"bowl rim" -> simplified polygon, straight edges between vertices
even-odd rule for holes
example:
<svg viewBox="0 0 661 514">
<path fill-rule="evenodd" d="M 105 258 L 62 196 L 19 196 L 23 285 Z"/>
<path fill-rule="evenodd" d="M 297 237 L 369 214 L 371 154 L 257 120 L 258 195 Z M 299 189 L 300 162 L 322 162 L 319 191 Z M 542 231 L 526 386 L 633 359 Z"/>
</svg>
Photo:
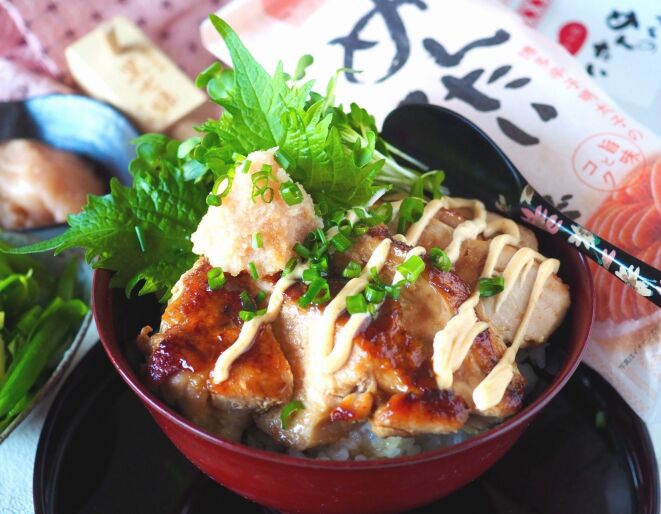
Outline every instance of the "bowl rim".
<svg viewBox="0 0 661 514">
<path fill-rule="evenodd" d="M 585 257 L 563 241 L 557 243 L 570 249 L 575 258 L 587 287 L 585 291 L 589 305 L 587 327 L 577 348 L 568 354 L 561 368 L 550 384 L 535 400 L 513 416 L 484 432 L 459 443 L 407 456 L 373 459 L 361 461 L 338 461 L 291 456 L 251 447 L 242 443 L 230 442 L 193 423 L 160 400 L 139 378 L 128 362 L 114 334 L 109 338 L 107 328 L 112 329 L 112 306 L 109 285 L 112 271 L 99 269 L 94 271 L 92 293 L 92 309 L 101 342 L 107 355 L 122 378 L 152 413 L 156 412 L 181 429 L 211 444 L 240 455 L 273 463 L 310 469 L 335 471 L 342 470 L 360 471 L 374 469 L 383 469 L 423 463 L 459 453 L 498 439 L 505 433 L 530 423 L 540 410 L 550 402 L 564 386 L 577 368 L 585 352 L 593 326 L 596 309 L 593 280 L 591 270 Z M 99 309 L 98 298 L 108 303 L 104 311 Z"/>
</svg>

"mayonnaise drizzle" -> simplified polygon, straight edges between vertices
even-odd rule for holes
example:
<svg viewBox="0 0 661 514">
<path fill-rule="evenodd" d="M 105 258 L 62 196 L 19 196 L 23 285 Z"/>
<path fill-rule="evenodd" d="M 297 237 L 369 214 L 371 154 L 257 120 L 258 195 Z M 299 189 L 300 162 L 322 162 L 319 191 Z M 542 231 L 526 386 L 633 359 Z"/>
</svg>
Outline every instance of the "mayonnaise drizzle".
<svg viewBox="0 0 661 514">
<path fill-rule="evenodd" d="M 471 207 L 474 212 L 474 219 L 463 221 L 453 230 L 453 238 L 451 242 L 445 250 L 452 263 L 456 262 L 459 257 L 462 243 L 467 240 L 474 239 L 484 231 L 486 227 L 486 210 L 483 203 L 477 200 L 473 200 L 458 198 L 446 198 L 446 203 L 448 208 L 452 208 Z"/>
<path fill-rule="evenodd" d="M 434 199 L 427 203 L 419 220 L 410 226 L 403 241 L 404 242 L 411 246 L 415 246 L 419 240 L 424 230 L 431 220 L 435 217 L 439 210 L 447 205 L 446 197 L 439 199 Z"/>
<path fill-rule="evenodd" d="M 469 351 L 473 341 L 478 334 L 488 328 L 488 323 L 479 321 L 474 310 L 479 301 L 479 291 L 469 297 L 459 308 L 457 314 L 450 319 L 443 329 L 439 330 L 434 336 L 432 362 L 433 369 L 439 389 L 447 389 L 451 387 L 453 382 L 453 374 L 461 365 Z"/>
<path fill-rule="evenodd" d="M 473 393 L 473 400 L 478 410 L 486 410 L 498 404 L 501 400 L 509 383 L 513 377 L 513 366 L 517 352 L 521 345 L 530 319 L 548 277 L 557 272 L 559 268 L 559 262 L 555 259 L 546 259 L 540 254 L 529 248 L 520 248 L 511 258 L 504 270 L 505 287 L 496 300 L 495 310 L 500 307 L 519 279 L 523 279 L 537 260 L 541 260 L 527 306 L 512 343 L 498 363 L 476 388 Z M 452 386 L 454 372 L 460 367 L 477 335 L 490 326 L 478 320 L 474 310 L 479 301 L 479 289 L 460 306 L 457 314 L 434 337 L 433 367 L 439 388 L 448 388 Z M 518 244 L 518 239 L 508 233 L 494 237 L 491 241 L 487 257 L 481 276 L 490 278 L 505 246 Z"/>
<path fill-rule="evenodd" d="M 516 245 L 520 241 L 521 235 L 518 224 L 512 220 L 504 218 L 498 218 L 487 222 L 487 226 L 483 232 L 484 237 L 489 238 L 493 237 L 494 235 L 498 233 L 511 235 L 517 242 Z"/>
<path fill-rule="evenodd" d="M 340 334 L 337 344 L 333 345 L 335 337 L 335 324 L 339 316 L 346 308 L 346 300 L 348 296 L 356 295 L 364 290 L 369 283 L 370 271 L 374 267 L 378 272 L 383 268 L 389 253 L 392 241 L 386 238 L 382 240 L 376 248 L 359 276 L 350 280 L 325 308 L 318 326 L 313 326 L 311 330 L 311 338 L 321 338 L 319 347 L 324 363 L 325 369 L 330 372 L 336 371 L 342 367 L 350 354 L 353 336 L 365 320 L 358 317 L 349 320 Z M 341 334 L 346 331 L 346 336 Z"/>
<path fill-rule="evenodd" d="M 215 384 L 221 383 L 229 378 L 229 371 L 232 364 L 237 358 L 250 349 L 260 327 L 264 323 L 269 323 L 275 320 L 281 308 L 284 298 L 284 292 L 293 284 L 300 279 L 305 268 L 304 266 L 299 265 L 290 273 L 280 278 L 274 286 L 269 301 L 266 312 L 262 315 L 245 322 L 236 341 L 225 350 L 218 358 L 215 364 L 211 377 L 212 382 Z"/>
<path fill-rule="evenodd" d="M 559 270 L 559 261 L 555 259 L 548 259 L 540 264 L 531 293 L 527 307 L 511 344 L 501 359 L 491 371 L 474 390 L 472 395 L 476 408 L 483 411 L 496 405 L 500 402 L 507 388 L 513 377 L 516 354 L 523 340 L 528 324 L 537 302 L 543 291 L 544 284 L 548 278 Z"/>
<path fill-rule="evenodd" d="M 327 358 L 325 362 L 325 370 L 330 373 L 337 371 L 343 367 L 350 356 L 353 340 L 360 328 L 371 319 L 370 313 L 358 313 L 352 315 L 337 336 L 337 341 L 331 353 Z M 405 257 L 405 261 L 410 257 L 415 255 L 420 256 L 426 253 L 425 248 L 418 246 L 410 250 Z M 391 284 L 396 284 L 404 278 L 397 270 Z M 377 311 L 383 305 L 383 301 L 376 306 Z"/>
</svg>

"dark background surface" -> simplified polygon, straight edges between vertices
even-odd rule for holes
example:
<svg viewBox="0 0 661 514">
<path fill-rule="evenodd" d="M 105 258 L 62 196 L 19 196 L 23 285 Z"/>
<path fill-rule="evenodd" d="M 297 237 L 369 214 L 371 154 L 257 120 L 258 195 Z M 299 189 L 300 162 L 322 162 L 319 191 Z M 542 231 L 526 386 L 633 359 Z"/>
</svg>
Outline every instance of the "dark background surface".
<svg viewBox="0 0 661 514">
<path fill-rule="evenodd" d="M 175 449 L 110 365 L 101 347 L 96 345 L 67 380 L 50 412 L 41 436 L 35 467 L 35 507 L 37 514 L 138 514 L 165 513 L 200 514 L 226 512 L 256 513 L 269 512 L 214 483 L 195 468 Z M 593 371 L 582 365 L 562 392 L 545 408 L 516 445 L 500 462 L 482 477 L 456 493 L 414 513 L 475 514 L 659 514 L 659 479 L 651 443 L 643 424 L 611 387 Z"/>
</svg>

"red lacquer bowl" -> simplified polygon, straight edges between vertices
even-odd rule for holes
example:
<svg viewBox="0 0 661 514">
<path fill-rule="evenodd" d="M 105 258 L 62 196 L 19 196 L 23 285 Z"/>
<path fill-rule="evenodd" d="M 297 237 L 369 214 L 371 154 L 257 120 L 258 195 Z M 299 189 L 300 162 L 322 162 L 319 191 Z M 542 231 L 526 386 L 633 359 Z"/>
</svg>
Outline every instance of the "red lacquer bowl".
<svg viewBox="0 0 661 514">
<path fill-rule="evenodd" d="M 570 285 L 572 304 L 566 320 L 553 337 L 546 372 L 546 385 L 522 411 L 491 430 L 459 444 L 409 457 L 356 462 L 317 461 L 280 455 L 225 441 L 194 425 L 169 407 L 144 385 L 139 376 L 140 360 L 133 342 L 140 328 L 148 323 L 157 326 L 160 309 L 155 299 L 148 297 L 127 299 L 122 291 L 109 289 L 110 272 L 101 269 L 94 274 L 93 310 L 101 339 L 107 353 L 122 377 L 142 401 L 165 433 L 186 457 L 214 480 L 245 497 L 267 506 L 289 513 L 360 513 L 364 514 L 398 512 L 431 502 L 461 487 L 488 469 L 512 446 L 541 409 L 559 392 L 579 363 L 587 341 L 594 315 L 593 288 L 590 272 L 585 260 L 567 244 L 538 233 L 545 255 L 561 258 L 561 277 Z M 529 455 L 533 463 L 536 455 Z"/>
</svg>

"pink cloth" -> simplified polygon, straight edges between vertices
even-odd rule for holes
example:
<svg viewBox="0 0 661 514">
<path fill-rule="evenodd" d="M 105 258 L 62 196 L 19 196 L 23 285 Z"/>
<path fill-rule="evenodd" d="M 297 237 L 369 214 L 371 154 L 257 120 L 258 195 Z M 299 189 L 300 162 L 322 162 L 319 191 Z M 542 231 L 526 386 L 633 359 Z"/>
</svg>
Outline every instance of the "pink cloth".
<svg viewBox="0 0 661 514">
<path fill-rule="evenodd" d="M 209 14 L 228 1 L 225 0 L 0 0 L 0 100 L 8 100 L 52 92 L 63 92 L 75 87 L 68 73 L 63 50 L 71 43 L 92 30 L 102 22 L 122 14 L 132 20 L 192 78 L 215 59 L 201 46 L 199 39 L 199 24 Z"/>
</svg>

